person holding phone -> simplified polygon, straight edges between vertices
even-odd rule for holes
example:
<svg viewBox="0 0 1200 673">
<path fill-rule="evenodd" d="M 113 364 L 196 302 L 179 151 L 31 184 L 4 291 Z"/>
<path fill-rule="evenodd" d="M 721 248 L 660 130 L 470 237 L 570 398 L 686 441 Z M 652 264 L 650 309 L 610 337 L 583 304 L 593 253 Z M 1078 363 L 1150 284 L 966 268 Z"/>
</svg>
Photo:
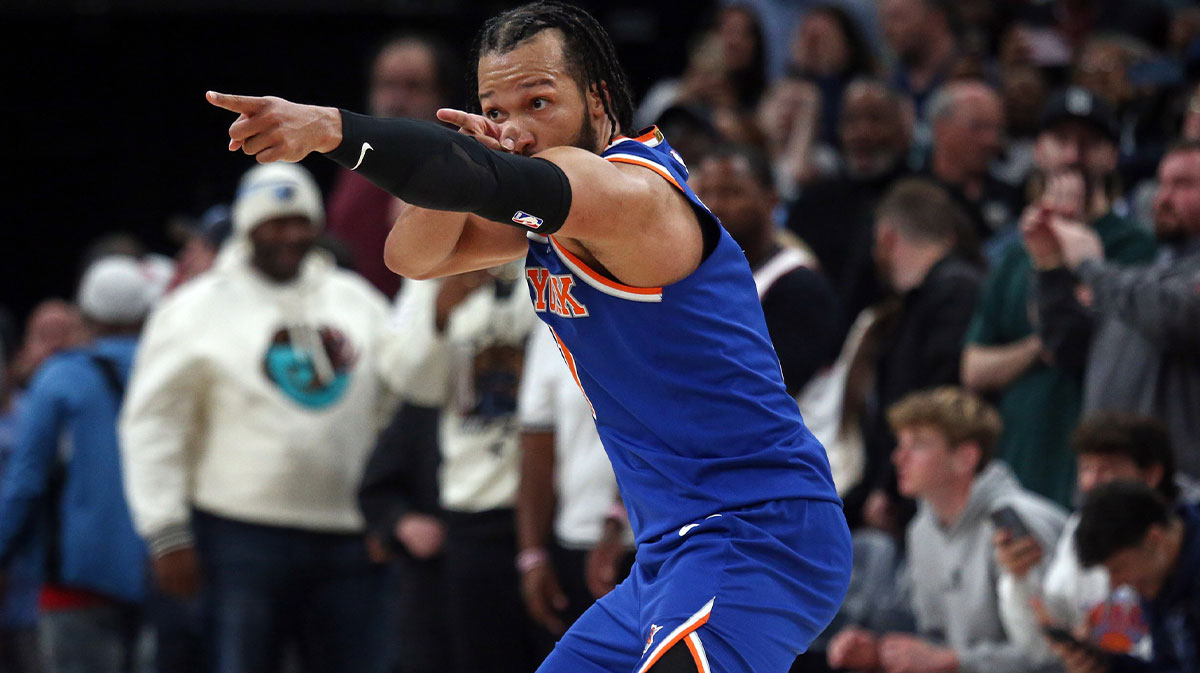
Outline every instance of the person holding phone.
<svg viewBox="0 0 1200 673">
<path fill-rule="evenodd" d="M 1003 569 L 999 584 L 1000 608 L 1008 632 L 1014 641 L 1022 642 L 1042 660 L 1051 657 L 1050 640 L 1080 647 L 1092 646 L 1110 652 L 1149 657 L 1151 644 L 1149 633 L 1136 593 L 1129 587 L 1111 585 L 1109 575 L 1102 567 L 1085 570 L 1078 561 L 1073 536 L 1080 523 L 1079 513 L 1067 520 L 1061 539 L 1052 547 L 1044 547 L 1035 540 L 1000 530 L 994 537 L 997 559 Z M 1086 417 L 1072 436 L 1071 447 L 1076 459 L 1078 492 L 1085 497 L 1098 487 L 1116 480 L 1133 480 L 1146 484 L 1167 501 L 1195 501 L 1197 489 L 1186 487 L 1175 474 L 1174 461 L 1167 433 L 1160 422 L 1144 417 L 1107 412 Z M 1040 582 L 1029 570 L 1048 558 L 1046 571 Z"/>
<path fill-rule="evenodd" d="M 1063 660 L 1069 673 L 1184 672 L 1200 670 L 1200 650 L 1196 646 L 1200 633 L 1200 574 L 1195 573 L 1200 561 L 1200 505 L 1174 506 L 1145 484 L 1137 481 L 1116 481 L 1097 488 L 1089 495 L 1081 509 L 1079 526 L 1072 537 L 1083 568 L 1104 567 L 1114 584 L 1128 584 L 1138 593 L 1154 645 L 1149 661 L 1126 655 L 1097 654 L 1069 643 L 1055 642 L 1050 646 Z"/>
<path fill-rule="evenodd" d="M 910 394 L 888 409 L 888 418 L 898 440 L 893 456 L 900 493 L 918 500 L 918 512 L 907 530 L 906 563 L 911 572 L 911 607 L 917 627 L 917 634 L 891 633 L 877 634 L 852 626 L 835 635 L 828 649 L 828 662 L 834 668 L 861 671 L 882 669 L 885 673 L 939 673 L 966 672 L 1013 673 L 1037 670 L 1036 664 L 1019 645 L 1008 638 L 996 604 L 995 578 L 999 572 L 988 542 L 999 525 L 1012 526 L 1044 546 L 1059 536 L 1065 515 L 1056 505 L 1020 487 L 1009 469 L 993 457 L 1001 426 L 998 412 L 980 398 L 959 387 L 947 386 Z"/>
</svg>

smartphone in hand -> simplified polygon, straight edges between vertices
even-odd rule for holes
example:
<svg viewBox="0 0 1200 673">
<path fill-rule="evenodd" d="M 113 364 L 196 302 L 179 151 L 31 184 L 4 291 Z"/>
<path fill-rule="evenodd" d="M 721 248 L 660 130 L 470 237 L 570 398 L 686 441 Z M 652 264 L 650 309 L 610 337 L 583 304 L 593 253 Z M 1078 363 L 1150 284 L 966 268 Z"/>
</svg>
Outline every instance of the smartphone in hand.
<svg viewBox="0 0 1200 673">
<path fill-rule="evenodd" d="M 1091 642 L 1081 640 L 1077 638 L 1068 630 L 1060 627 L 1059 626 L 1042 626 L 1042 632 L 1052 641 L 1080 650 L 1093 657 L 1101 659 L 1106 659 L 1109 655 L 1107 652 Z"/>
<path fill-rule="evenodd" d="M 1008 532 L 1010 539 L 1015 540 L 1031 536 L 1031 532 L 1014 508 L 1006 505 L 992 512 L 990 516 L 994 526 L 999 530 L 1004 530 Z"/>
</svg>

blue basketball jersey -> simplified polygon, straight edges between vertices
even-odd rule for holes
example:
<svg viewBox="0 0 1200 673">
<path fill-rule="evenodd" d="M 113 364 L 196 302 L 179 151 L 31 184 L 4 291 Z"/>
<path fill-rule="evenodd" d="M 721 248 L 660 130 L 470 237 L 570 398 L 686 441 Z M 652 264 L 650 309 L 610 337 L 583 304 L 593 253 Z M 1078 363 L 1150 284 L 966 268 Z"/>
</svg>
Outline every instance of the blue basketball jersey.
<svg viewBox="0 0 1200 673">
<path fill-rule="evenodd" d="M 636 138 L 620 137 L 601 154 L 608 161 L 635 164 L 656 172 L 683 193 L 697 213 L 720 232 L 716 247 L 689 277 L 666 287 L 648 288 L 623 285 L 601 275 L 559 244 L 555 238 L 530 233 L 526 275 L 536 313 L 551 327 L 568 366 L 591 405 L 598 431 L 610 459 L 639 545 L 714 514 L 768 501 L 799 498 L 838 501 L 824 449 L 802 423 L 796 401 L 787 393 L 768 333 L 751 271 L 743 252 L 686 184 L 687 168 L 656 128 Z M 619 204 L 613 204 L 612 218 L 623 217 Z"/>
</svg>

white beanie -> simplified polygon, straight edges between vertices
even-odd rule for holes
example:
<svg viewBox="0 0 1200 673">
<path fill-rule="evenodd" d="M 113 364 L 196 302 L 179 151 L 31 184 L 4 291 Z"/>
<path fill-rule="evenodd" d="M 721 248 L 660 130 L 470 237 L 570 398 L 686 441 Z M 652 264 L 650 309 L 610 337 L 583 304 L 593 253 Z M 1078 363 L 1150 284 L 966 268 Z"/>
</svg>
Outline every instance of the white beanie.
<svg viewBox="0 0 1200 673">
<path fill-rule="evenodd" d="M 113 255 L 99 258 L 87 268 L 80 283 L 77 300 L 80 309 L 84 316 L 97 322 L 118 325 L 131 325 L 140 322 L 147 314 L 160 293 L 149 271 L 135 258 L 122 255 Z"/>
<path fill-rule="evenodd" d="M 320 191 L 309 172 L 299 165 L 290 163 L 272 163 L 254 167 L 245 173 L 240 181 L 233 207 L 232 219 L 235 232 L 245 236 L 259 224 L 273 218 L 298 215 L 306 217 L 316 226 L 323 226 L 324 214 Z"/>
</svg>

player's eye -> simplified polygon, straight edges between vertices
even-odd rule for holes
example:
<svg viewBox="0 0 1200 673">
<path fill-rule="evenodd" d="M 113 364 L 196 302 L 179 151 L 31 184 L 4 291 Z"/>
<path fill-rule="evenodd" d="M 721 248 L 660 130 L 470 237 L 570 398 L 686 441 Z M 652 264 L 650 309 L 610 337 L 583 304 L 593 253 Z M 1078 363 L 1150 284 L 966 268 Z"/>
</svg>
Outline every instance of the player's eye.
<svg viewBox="0 0 1200 673">
<path fill-rule="evenodd" d="M 540 110 L 544 109 L 549 106 L 549 101 L 544 98 L 536 98 L 531 101 L 531 107 L 535 110 Z"/>
<path fill-rule="evenodd" d="M 484 112 L 484 116 L 491 120 L 495 120 L 499 118 L 500 114 L 499 110 L 495 109 L 489 109 Z"/>
</svg>

